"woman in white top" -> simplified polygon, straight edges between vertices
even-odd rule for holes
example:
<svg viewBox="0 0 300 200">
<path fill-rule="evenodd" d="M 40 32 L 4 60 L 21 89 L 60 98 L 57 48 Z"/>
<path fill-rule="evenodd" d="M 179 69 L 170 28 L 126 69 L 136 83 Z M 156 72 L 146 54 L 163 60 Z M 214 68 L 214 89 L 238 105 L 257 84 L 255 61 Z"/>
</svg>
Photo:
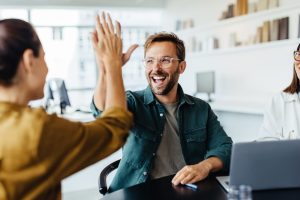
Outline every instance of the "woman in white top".
<svg viewBox="0 0 300 200">
<path fill-rule="evenodd" d="M 285 89 L 277 95 L 273 97 L 272 101 L 267 110 L 264 114 L 264 118 L 263 123 L 261 127 L 259 135 L 259 139 L 293 139 L 300 138 L 300 87 L 299 83 L 300 75 L 300 44 L 299 44 L 296 51 L 294 51 L 294 67 L 293 78 L 291 84 Z"/>
</svg>

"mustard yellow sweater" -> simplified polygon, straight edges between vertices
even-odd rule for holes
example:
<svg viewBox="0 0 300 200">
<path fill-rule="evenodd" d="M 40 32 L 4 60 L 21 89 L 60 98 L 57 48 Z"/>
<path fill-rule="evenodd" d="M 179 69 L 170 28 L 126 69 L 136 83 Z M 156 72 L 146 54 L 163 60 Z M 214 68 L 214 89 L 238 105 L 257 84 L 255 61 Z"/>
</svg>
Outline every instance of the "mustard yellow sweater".
<svg viewBox="0 0 300 200">
<path fill-rule="evenodd" d="M 49 115 L 42 109 L 35 109 L 10 103 L 0 102 L 0 200 L 32 200 L 36 199 L 47 200 L 52 200 L 61 199 L 61 192 L 60 181 L 66 177 L 98 161 L 112 153 L 121 147 L 124 143 L 132 123 L 132 116 L 129 112 L 119 108 L 112 108 L 108 109 L 96 120 L 88 123 L 72 122 L 54 115 Z"/>
</svg>

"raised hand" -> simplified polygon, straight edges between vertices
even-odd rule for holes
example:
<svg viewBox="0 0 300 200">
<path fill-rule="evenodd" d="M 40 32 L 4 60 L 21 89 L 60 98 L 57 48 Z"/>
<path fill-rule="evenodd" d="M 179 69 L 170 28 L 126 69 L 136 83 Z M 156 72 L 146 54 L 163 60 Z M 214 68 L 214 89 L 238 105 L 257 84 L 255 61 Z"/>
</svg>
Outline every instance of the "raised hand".
<svg viewBox="0 0 300 200">
<path fill-rule="evenodd" d="M 110 15 L 103 12 L 102 13 L 100 18 L 99 14 L 96 19 L 96 31 L 92 35 L 92 43 L 96 54 L 97 62 L 99 66 L 100 70 L 106 70 L 111 69 L 117 66 L 122 66 L 122 47 L 121 30 L 121 26 L 119 22 L 116 22 L 115 28 L 112 22 Z"/>
<path fill-rule="evenodd" d="M 96 21 L 96 29 L 93 31 L 91 36 L 92 40 L 93 47 L 96 53 L 97 52 L 98 52 L 98 47 L 99 49 L 101 45 L 97 45 L 102 43 L 100 42 L 98 37 L 100 36 L 99 32 L 101 33 L 105 29 L 110 31 L 110 33 L 114 33 L 114 26 L 113 26 L 111 18 L 109 14 L 107 14 L 107 21 L 109 22 L 106 22 L 106 17 L 104 13 L 102 13 L 101 18 L 102 19 L 101 21 L 98 15 Z M 138 46 L 137 44 L 132 44 L 134 45 L 130 46 L 126 53 L 123 53 L 122 56 L 122 65 L 125 65 L 130 58 L 130 57 L 133 52 Z M 105 73 L 105 68 L 103 62 L 103 58 L 101 57 L 101 53 L 97 53 L 96 54 L 96 60 L 100 73 Z M 117 22 L 116 27 L 117 33 L 115 34 L 121 34 L 121 27 L 119 22 Z"/>
</svg>

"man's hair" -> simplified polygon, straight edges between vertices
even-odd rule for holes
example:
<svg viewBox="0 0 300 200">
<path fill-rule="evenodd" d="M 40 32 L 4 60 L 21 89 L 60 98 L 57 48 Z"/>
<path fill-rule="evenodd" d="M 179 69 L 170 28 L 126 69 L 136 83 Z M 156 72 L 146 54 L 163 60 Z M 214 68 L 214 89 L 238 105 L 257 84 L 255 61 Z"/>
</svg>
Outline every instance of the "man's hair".
<svg viewBox="0 0 300 200">
<path fill-rule="evenodd" d="M 174 45 L 175 43 L 177 56 L 181 61 L 183 61 L 185 60 L 185 49 L 184 42 L 180 39 L 173 33 L 164 32 L 160 32 L 149 36 L 145 43 L 144 48 L 144 57 L 146 54 L 146 52 L 151 45 L 152 44 L 155 42 L 172 42 Z"/>
<path fill-rule="evenodd" d="M 300 84 L 295 69 L 295 67 L 293 67 L 293 77 L 291 82 L 289 86 L 283 90 L 284 92 L 293 94 L 297 92 L 297 90 L 298 92 L 300 88 L 298 87 L 300 87 L 299 84 Z M 300 43 L 297 48 L 297 52 L 298 51 L 300 50 Z"/>
</svg>

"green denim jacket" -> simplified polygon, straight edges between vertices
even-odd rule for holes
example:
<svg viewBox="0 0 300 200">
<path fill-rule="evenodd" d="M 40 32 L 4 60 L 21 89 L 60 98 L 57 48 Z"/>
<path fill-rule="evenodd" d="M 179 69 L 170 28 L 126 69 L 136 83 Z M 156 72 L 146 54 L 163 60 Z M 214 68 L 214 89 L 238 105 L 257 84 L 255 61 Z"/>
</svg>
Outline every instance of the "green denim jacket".
<svg viewBox="0 0 300 200">
<path fill-rule="evenodd" d="M 109 192 L 142 183 L 149 179 L 154 157 L 160 143 L 165 121 L 165 109 L 163 105 L 156 100 L 149 86 L 144 90 L 134 92 L 128 91 L 127 94 L 128 109 L 134 114 L 134 125 L 128 138 L 123 148 L 123 155 L 115 176 L 109 188 Z M 184 158 L 187 165 L 195 164 L 211 156 L 215 156 L 221 159 L 224 165 L 224 170 L 229 170 L 229 165 L 231 152 L 232 142 L 231 138 L 226 134 L 216 116 L 207 102 L 191 96 L 184 94 L 180 85 L 178 85 L 179 98 L 178 119 L 180 140 Z M 92 102 L 91 107 L 95 116 L 102 114 Z"/>
</svg>

